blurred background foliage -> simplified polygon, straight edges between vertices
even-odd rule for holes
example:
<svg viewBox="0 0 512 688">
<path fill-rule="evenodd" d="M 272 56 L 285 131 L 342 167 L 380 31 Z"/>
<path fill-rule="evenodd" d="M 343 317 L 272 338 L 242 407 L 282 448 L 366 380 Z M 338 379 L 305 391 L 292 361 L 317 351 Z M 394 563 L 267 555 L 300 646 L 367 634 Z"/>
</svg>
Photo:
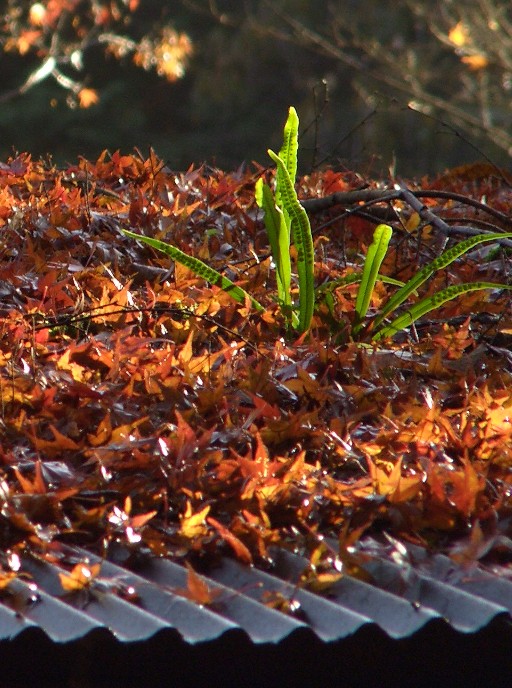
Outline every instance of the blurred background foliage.
<svg viewBox="0 0 512 688">
<path fill-rule="evenodd" d="M 278 147 L 288 105 L 296 105 L 303 129 L 301 162 L 305 173 L 320 164 L 355 169 L 369 175 L 422 176 L 487 157 L 498 165 L 509 165 L 511 148 L 512 26 L 510 3 L 505 0 L 430 1 L 356 0 L 183 0 L 170 3 L 163 0 L 45 0 L 37 3 L 7 1 L 1 29 L 0 156 L 5 159 L 15 151 L 27 151 L 38 157 L 50 154 L 59 165 L 75 161 L 79 155 L 94 160 L 103 149 L 131 152 L 135 146 L 145 155 L 150 146 L 175 170 L 205 161 L 228 170 L 252 159 L 267 165 L 266 147 Z M 183 74 L 164 75 L 157 55 L 161 31 L 166 26 L 189 39 L 193 52 L 183 58 Z M 47 59 L 56 59 L 56 73 L 19 92 Z M 105 44 L 113 35 L 131 38 L 124 43 Z M 149 34 L 153 43 L 142 43 Z"/>
</svg>

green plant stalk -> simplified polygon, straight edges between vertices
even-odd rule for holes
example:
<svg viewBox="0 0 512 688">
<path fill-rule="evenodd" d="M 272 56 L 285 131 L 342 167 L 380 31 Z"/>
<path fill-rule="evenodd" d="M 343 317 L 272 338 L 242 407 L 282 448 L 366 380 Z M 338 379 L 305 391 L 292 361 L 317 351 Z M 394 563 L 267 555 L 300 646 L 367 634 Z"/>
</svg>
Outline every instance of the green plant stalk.
<svg viewBox="0 0 512 688">
<path fill-rule="evenodd" d="M 269 186 L 264 183 L 262 179 L 257 180 L 255 191 L 256 204 L 264 210 L 264 219 L 276 272 L 278 299 L 283 313 L 295 329 L 300 328 L 300 320 L 296 309 L 292 307 L 291 290 L 291 258 L 290 251 L 292 240 L 292 221 L 287 208 L 282 198 L 282 189 L 286 187 L 286 179 L 278 166 L 276 173 L 275 190 L 274 196 Z M 283 134 L 283 142 L 279 155 L 284 164 L 293 186 L 297 170 L 298 136 L 299 120 L 295 109 L 290 107 Z M 299 296 L 299 313 L 300 311 L 300 294 Z"/>
<path fill-rule="evenodd" d="M 414 304 L 405 312 L 397 317 L 388 325 L 384 327 L 374 334 L 372 338 L 375 342 L 389 336 L 393 336 L 398 332 L 414 323 L 417 319 L 438 308 L 445 303 L 459 296 L 472 291 L 488 289 L 512 289 L 512 285 L 505 285 L 497 283 L 483 282 L 477 282 L 473 283 L 465 283 L 451 286 Z"/>
<path fill-rule="evenodd" d="M 387 252 L 392 235 L 392 229 L 389 225 L 381 224 L 376 227 L 374 232 L 372 244 L 369 246 L 365 261 L 360 285 L 358 291 L 355 307 L 355 321 L 351 331 L 355 336 L 361 330 L 364 319 L 367 313 L 373 292 L 378 276 L 380 267 Z"/>
<path fill-rule="evenodd" d="M 281 209 L 277 207 L 270 187 L 260 178 L 256 183 L 255 192 L 255 198 L 258 205 L 264 212 L 264 220 L 270 245 L 273 261 L 276 267 L 276 277 L 279 301 L 283 310 L 291 313 L 291 273 L 290 240 L 289 226 Z"/>
<path fill-rule="evenodd" d="M 227 292 L 230 296 L 240 303 L 245 304 L 248 300 L 255 309 L 261 312 L 264 310 L 263 306 L 247 292 L 214 269 L 207 265 L 199 259 L 185 253 L 176 247 L 161 241 L 123 229 L 123 233 L 130 238 L 140 241 L 168 255 L 175 261 L 187 267 L 211 284 L 216 286 Z"/>
<path fill-rule="evenodd" d="M 309 329 L 314 309 L 315 300 L 314 279 L 314 247 L 309 219 L 303 207 L 299 202 L 294 186 L 284 162 L 276 153 L 269 149 L 268 154 L 278 167 L 278 191 L 284 209 L 290 217 L 294 241 L 297 251 L 297 267 L 299 287 L 299 330 L 302 334 Z"/>
<path fill-rule="evenodd" d="M 477 235 L 459 243 L 446 251 L 440 256 L 424 267 L 400 289 L 386 302 L 373 322 L 373 328 L 375 332 L 380 324 L 387 315 L 391 313 L 406 300 L 411 293 L 418 289 L 433 273 L 446 267 L 473 247 L 481 243 L 488 241 L 495 241 L 501 239 L 512 237 L 512 233 L 490 233 Z"/>
</svg>

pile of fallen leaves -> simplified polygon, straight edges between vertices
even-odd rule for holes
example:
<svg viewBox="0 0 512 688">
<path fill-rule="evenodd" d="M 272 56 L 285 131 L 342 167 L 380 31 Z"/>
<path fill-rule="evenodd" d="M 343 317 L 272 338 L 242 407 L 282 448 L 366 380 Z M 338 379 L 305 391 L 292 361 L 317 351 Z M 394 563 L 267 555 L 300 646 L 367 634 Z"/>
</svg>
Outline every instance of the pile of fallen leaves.
<svg viewBox="0 0 512 688">
<path fill-rule="evenodd" d="M 30 552 L 43 557 L 56 542 L 78 544 L 106 556 L 114 543 L 135 556 L 143 552 L 185 560 L 229 554 L 248 564 L 266 565 L 272 544 L 319 556 L 318 546 L 326 535 L 339 541 L 339 557 L 354 550 L 363 534 L 379 531 L 433 548 L 448 548 L 470 532 L 478 534 L 474 557 L 493 548 L 484 544 L 508 527 L 512 504 L 512 308 L 508 293 L 473 292 L 450 303 L 411 330 L 379 344 L 355 342 L 349 337 L 357 284 L 339 288 L 329 308 L 320 299 L 310 333 L 298 339 L 286 330 L 275 295 L 275 277 L 261 214 L 254 202 L 254 183 L 265 170 L 243 168 L 229 174 L 205 166 L 175 174 L 154 157 L 116 154 L 62 169 L 24 154 L 0 164 L 0 513 L 2 565 L 8 571 L 8 556 Z M 391 209 L 385 203 L 358 211 L 337 206 L 311 215 L 315 241 L 317 286 L 361 267 L 376 222 Z M 507 215 L 512 204 L 512 187 L 487 167 L 480 175 L 457 171 L 420 187 L 457 193 L 423 201 L 446 222 L 510 230 L 504 223 L 459 200 L 462 194 Z M 398 201 L 393 204 L 395 237 L 383 271 L 404 281 L 443 249 L 443 239 Z M 122 235 L 125 228 L 169 242 L 224 272 L 267 307 L 260 315 L 164 256 Z M 435 278 L 431 293 L 450 283 L 475 280 L 510 281 L 510 259 L 503 248 L 493 256 L 476 251 Z M 327 171 L 300 179 L 299 196 L 305 199 L 358 189 L 363 181 L 356 174 Z M 379 283 L 373 298 L 375 309 L 395 288 Z"/>
</svg>

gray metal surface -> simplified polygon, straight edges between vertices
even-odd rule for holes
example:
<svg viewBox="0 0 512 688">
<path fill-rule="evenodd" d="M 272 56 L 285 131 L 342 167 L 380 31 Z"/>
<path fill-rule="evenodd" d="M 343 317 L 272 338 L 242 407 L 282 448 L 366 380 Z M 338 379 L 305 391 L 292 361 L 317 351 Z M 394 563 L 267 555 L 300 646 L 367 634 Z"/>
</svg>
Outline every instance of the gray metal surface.
<svg viewBox="0 0 512 688">
<path fill-rule="evenodd" d="M 40 629 L 54 643 L 69 643 L 98 630 L 107 631 L 117 642 L 126 643 L 147 640 L 162 631 L 173 631 L 186 643 L 192 645 L 218 639 L 228 632 L 242 633 L 253 644 L 278 644 L 294 634 L 307 632 L 322 642 L 340 641 L 365 629 L 384 632 L 389 638 L 398 640 L 412 636 L 430 624 L 437 623 L 461 633 L 475 633 L 499 618 L 512 619 L 512 583 L 475 566 L 469 569 L 459 567 L 444 555 L 429 556 L 420 548 L 409 548 L 405 560 L 393 561 L 392 557 L 368 557 L 363 566 L 369 574 L 369 583 L 346 575 L 321 595 L 296 586 L 299 578 L 308 565 L 307 559 L 283 550 L 273 551 L 274 565 L 271 572 L 245 566 L 232 559 L 224 559 L 201 578 L 211 592 L 212 600 L 202 605 L 182 595 L 187 586 L 187 569 L 169 560 L 151 558 L 140 560 L 135 572 L 109 561 L 102 562 L 101 571 L 89 586 L 75 593 L 64 594 L 58 574 L 71 568 L 28 557 L 23 561 L 23 570 L 28 576 L 12 582 L 0 605 L 0 640 L 12 639 L 29 630 Z M 98 562 L 98 557 L 78 548 L 67 548 L 69 561 Z M 268 600 L 280 600 L 287 613 L 269 606 Z"/>
</svg>

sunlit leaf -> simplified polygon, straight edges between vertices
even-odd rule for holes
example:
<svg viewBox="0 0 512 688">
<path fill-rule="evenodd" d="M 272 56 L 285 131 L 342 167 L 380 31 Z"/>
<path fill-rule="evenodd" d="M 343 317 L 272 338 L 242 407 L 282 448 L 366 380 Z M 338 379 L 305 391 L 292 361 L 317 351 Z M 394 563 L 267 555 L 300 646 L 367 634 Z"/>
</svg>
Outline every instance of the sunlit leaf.
<svg viewBox="0 0 512 688">
<path fill-rule="evenodd" d="M 406 476 L 402 476 L 402 458 L 399 459 L 387 469 L 382 468 L 368 457 L 367 461 L 374 488 L 379 495 L 383 495 L 387 497 L 391 503 L 397 503 L 409 501 L 416 496 L 422 487 L 423 479 L 423 475 L 421 474 Z"/>
<path fill-rule="evenodd" d="M 46 494 L 47 488 L 43 478 L 41 462 L 37 461 L 35 464 L 34 475 L 34 479 L 31 480 L 23 476 L 19 470 L 15 467 L 14 470 L 16 477 L 24 492 L 28 494 Z"/>
<path fill-rule="evenodd" d="M 180 534 L 186 538 L 190 539 L 194 539 L 206 534 L 207 531 L 206 520 L 211 507 L 208 505 L 201 510 L 195 513 L 192 511 L 192 507 L 189 501 L 187 501 L 186 510 L 180 520 Z"/>
<path fill-rule="evenodd" d="M 392 235 L 392 229 L 389 225 L 381 224 L 375 230 L 372 243 L 368 249 L 364 264 L 360 285 L 358 291 L 355 308 L 356 320 L 353 327 L 354 334 L 357 334 L 367 313 L 381 264 L 385 257 Z"/>
<path fill-rule="evenodd" d="M 65 592 L 77 592 L 89 588 L 100 572 L 101 564 L 78 563 L 74 567 L 71 572 L 67 573 L 59 572 L 59 577 L 61 585 Z"/>
<path fill-rule="evenodd" d="M 461 47 L 467 44 L 469 40 L 469 34 L 468 30 L 466 26 L 463 22 L 459 22 L 448 32 L 448 37 L 450 41 L 453 45 L 457 47 Z"/>
<path fill-rule="evenodd" d="M 377 332 L 377 328 L 386 316 L 395 310 L 416 290 L 436 272 L 446 268 L 458 258 L 466 253 L 472 248 L 480 244 L 490 241 L 496 241 L 512 237 L 512 233 L 496 233 L 480 234 L 460 242 L 445 251 L 438 257 L 421 269 L 382 306 L 379 313 L 372 322 L 375 334 L 374 338 L 380 338 L 384 336 L 381 332 Z M 423 314 L 439 306 L 433 305 L 439 300 L 439 305 L 455 297 L 457 287 L 463 291 L 471 291 L 470 285 L 456 285 L 430 297 L 433 301 L 425 299 L 422 306 Z M 500 288 L 488 286 L 476 287 L 473 282 L 473 289 L 486 288 Z M 396 323 L 393 327 L 396 332 L 400 330 L 395 327 Z M 480 282 L 483 285 L 491 283 Z M 408 317 L 404 316 L 404 322 Z M 419 315 L 413 318 L 413 322 Z"/>
<path fill-rule="evenodd" d="M 314 308 L 314 250 L 310 224 L 307 214 L 298 200 L 297 195 L 285 163 L 282 159 L 269 149 L 268 153 L 278 167 L 279 192 L 283 205 L 291 220 L 294 239 L 294 243 L 297 249 L 297 267 L 299 282 L 299 321 L 298 328 L 300 332 L 305 332 L 309 329 Z"/>
<path fill-rule="evenodd" d="M 80 107 L 85 109 L 97 104 L 99 100 L 99 96 L 96 90 L 88 88 L 84 88 L 79 91 L 78 95 L 79 103 Z"/>
</svg>

